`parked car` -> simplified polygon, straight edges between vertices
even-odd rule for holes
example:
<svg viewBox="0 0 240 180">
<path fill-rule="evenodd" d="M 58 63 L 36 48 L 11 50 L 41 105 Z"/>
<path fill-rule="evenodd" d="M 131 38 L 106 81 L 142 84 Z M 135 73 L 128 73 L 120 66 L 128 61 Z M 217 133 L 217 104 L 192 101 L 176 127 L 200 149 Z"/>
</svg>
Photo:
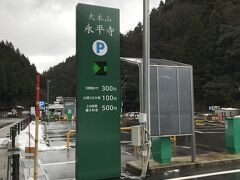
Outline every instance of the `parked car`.
<svg viewBox="0 0 240 180">
<path fill-rule="evenodd" d="M 17 117 L 17 111 L 14 109 L 13 109 L 9 112 L 7 112 L 7 117 Z"/>
<path fill-rule="evenodd" d="M 59 119 L 59 116 L 63 115 L 62 114 L 62 112 L 60 111 L 54 111 L 52 118 L 55 119 Z"/>
<path fill-rule="evenodd" d="M 139 117 L 140 112 L 132 112 L 130 115 L 130 117 L 137 118 Z"/>
<path fill-rule="evenodd" d="M 22 111 L 22 114 L 25 115 L 31 114 L 30 113 L 30 111 Z"/>
<path fill-rule="evenodd" d="M 125 117 L 138 118 L 138 117 L 140 113 L 141 112 L 129 112 L 125 114 Z"/>
<path fill-rule="evenodd" d="M 123 115 L 126 117 L 130 117 L 131 112 L 128 112 Z"/>
<path fill-rule="evenodd" d="M 53 114 L 53 116 L 58 116 L 62 114 L 60 111 L 55 111 Z"/>
</svg>

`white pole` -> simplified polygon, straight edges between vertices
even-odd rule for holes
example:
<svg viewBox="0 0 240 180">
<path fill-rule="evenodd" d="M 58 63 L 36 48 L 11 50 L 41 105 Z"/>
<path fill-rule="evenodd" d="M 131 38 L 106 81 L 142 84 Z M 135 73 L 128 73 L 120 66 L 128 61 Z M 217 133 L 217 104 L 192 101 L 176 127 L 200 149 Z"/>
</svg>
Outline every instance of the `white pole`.
<svg viewBox="0 0 240 180">
<path fill-rule="evenodd" d="M 143 112 L 146 113 L 146 120 L 147 118 L 146 125 L 145 125 L 148 132 L 147 136 L 145 133 L 145 126 L 143 131 L 143 135 L 145 139 L 143 146 L 143 152 L 142 150 L 143 159 L 142 164 L 143 164 L 141 176 L 143 178 L 147 177 L 146 176 L 147 170 L 149 163 L 150 156 L 151 150 L 151 137 L 150 132 L 151 134 L 150 114 L 150 70 L 149 72 L 150 66 L 150 27 L 149 6 L 149 0 L 143 0 L 143 30 L 144 34 L 143 43 L 143 97 L 144 95 L 143 100 L 144 100 L 143 105 Z"/>
<path fill-rule="evenodd" d="M 51 82 L 51 80 L 47 80 L 47 114 L 46 112 L 47 118 L 47 122 L 49 122 L 49 85 Z"/>
<path fill-rule="evenodd" d="M 150 26 L 149 7 L 149 0 L 143 0 L 143 29 L 144 33 L 143 44 L 143 76 L 144 80 L 143 83 L 144 88 L 143 89 L 144 93 L 143 94 L 144 98 L 143 99 L 144 101 L 143 106 L 143 110 L 146 114 L 147 118 L 147 122 L 146 127 L 149 133 L 150 131 L 151 133 L 150 114 L 150 69 L 149 71 L 150 67 Z"/>
</svg>

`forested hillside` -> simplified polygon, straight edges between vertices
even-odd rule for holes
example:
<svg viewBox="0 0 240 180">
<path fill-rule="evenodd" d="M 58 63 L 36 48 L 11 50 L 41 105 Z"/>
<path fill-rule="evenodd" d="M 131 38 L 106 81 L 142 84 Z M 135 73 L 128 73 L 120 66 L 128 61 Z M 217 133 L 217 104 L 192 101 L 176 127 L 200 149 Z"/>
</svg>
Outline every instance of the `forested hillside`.
<svg viewBox="0 0 240 180">
<path fill-rule="evenodd" d="M 19 50 L 14 48 L 13 44 L 9 42 L 5 42 L 1 41 L 0 44 L 0 108 L 10 108 L 16 105 L 20 105 L 27 106 L 34 105 L 35 89 L 35 85 L 36 69 L 34 65 L 29 62 L 28 58 L 21 54 Z"/>
<path fill-rule="evenodd" d="M 159 7 L 151 11 L 151 57 L 158 58 L 162 58 L 192 64 L 194 69 L 195 108 L 201 110 L 206 109 L 209 105 L 232 106 L 240 106 L 240 94 L 239 90 L 240 82 L 240 9 L 240 0 L 166 0 L 165 5 L 162 1 Z M 141 43 L 142 29 L 142 25 L 140 23 L 135 29 L 122 36 L 122 56 L 142 57 L 142 48 Z"/>
<path fill-rule="evenodd" d="M 199 111 L 206 111 L 209 105 L 231 106 L 240 107 L 240 40 L 240 0 L 166 0 L 165 3 L 160 2 L 159 7 L 152 10 L 150 15 L 151 21 L 151 58 L 162 58 L 187 63 L 193 65 L 194 71 L 194 79 L 195 109 Z M 19 52 L 19 50 L 15 50 L 12 44 L 1 42 L 0 53 L 0 92 L 1 104 L 9 104 L 24 101 L 30 102 L 29 97 L 32 99 L 34 90 L 33 86 L 36 71 L 34 65 L 30 65 L 26 57 Z M 51 102 L 58 96 L 75 96 L 76 92 L 76 61 L 75 56 L 66 59 L 66 62 L 61 63 L 53 67 L 48 71 L 43 73 L 41 81 L 41 97 L 46 100 L 46 79 L 51 80 L 50 87 L 50 98 Z M 121 63 L 122 94 L 125 107 L 125 111 L 135 111 L 139 110 L 138 88 L 138 75 L 137 68 Z M 125 34 L 121 34 L 121 57 L 142 57 L 142 43 L 143 27 L 141 23 L 138 23 L 135 29 Z"/>
<path fill-rule="evenodd" d="M 151 10 L 151 58 L 162 58 L 187 63 L 193 65 L 194 71 L 194 82 L 195 104 L 196 110 L 206 110 L 209 105 L 231 106 L 240 107 L 240 91 L 239 93 L 240 80 L 240 0 L 166 0 L 165 3 L 161 2 L 158 8 Z M 74 95 L 75 89 L 75 58 L 71 57 L 66 62 L 54 67 L 44 74 L 55 81 L 61 83 L 58 85 L 53 83 L 54 88 L 59 86 L 58 90 L 55 88 L 53 95 L 63 95 L 67 96 Z M 126 35 L 121 34 L 121 56 L 126 57 L 142 57 L 142 40 L 143 28 L 140 22 L 133 31 L 129 31 Z M 126 110 L 138 110 L 138 92 L 137 83 L 132 84 L 130 83 L 138 81 L 137 72 L 127 71 L 128 66 L 122 63 L 122 82 L 124 86 L 123 98 L 129 100 Z"/>
<path fill-rule="evenodd" d="M 55 100 L 57 96 L 74 97 L 76 96 L 76 61 L 75 56 L 66 59 L 66 61 L 59 64 L 55 66 L 50 68 L 47 72 L 43 72 L 42 79 L 42 86 L 43 90 L 42 93 L 42 97 L 46 97 L 46 88 L 47 80 L 50 80 L 49 87 L 49 95 L 50 95 L 49 99 L 51 103 Z"/>
</svg>

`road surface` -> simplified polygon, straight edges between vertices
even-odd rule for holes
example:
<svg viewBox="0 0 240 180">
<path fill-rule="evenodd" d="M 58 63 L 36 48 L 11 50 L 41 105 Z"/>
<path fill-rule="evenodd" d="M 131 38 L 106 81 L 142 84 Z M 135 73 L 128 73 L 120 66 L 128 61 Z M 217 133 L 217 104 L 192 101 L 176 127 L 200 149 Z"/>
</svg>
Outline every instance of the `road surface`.
<svg viewBox="0 0 240 180">
<path fill-rule="evenodd" d="M 15 124 L 23 120 L 23 118 L 0 118 L 0 138 L 4 138 L 9 134 L 10 130 L 11 127 Z"/>
</svg>

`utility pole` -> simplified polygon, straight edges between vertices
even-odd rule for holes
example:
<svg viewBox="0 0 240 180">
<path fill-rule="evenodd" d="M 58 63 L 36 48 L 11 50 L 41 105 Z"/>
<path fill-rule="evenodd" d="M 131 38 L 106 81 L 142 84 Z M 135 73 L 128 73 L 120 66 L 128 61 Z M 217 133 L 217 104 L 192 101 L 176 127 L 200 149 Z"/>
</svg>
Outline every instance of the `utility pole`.
<svg viewBox="0 0 240 180">
<path fill-rule="evenodd" d="M 35 129 L 35 146 L 34 163 L 34 180 L 37 180 L 38 178 L 38 137 L 39 123 L 40 109 L 39 105 L 40 95 L 40 76 L 41 75 L 37 74 L 36 79 L 36 112 Z"/>
<path fill-rule="evenodd" d="M 150 70 L 149 72 L 150 64 L 150 27 L 149 8 L 149 0 L 143 0 L 143 30 L 144 34 L 143 43 L 143 112 L 146 113 L 147 121 L 146 125 L 146 129 L 150 132 Z"/>
<path fill-rule="evenodd" d="M 51 82 L 51 80 L 47 80 L 47 121 L 49 117 L 49 85 Z"/>
<path fill-rule="evenodd" d="M 143 0 L 143 34 L 144 32 L 143 41 L 143 91 L 143 109 L 142 109 L 146 116 L 146 121 L 143 128 L 144 136 L 144 141 L 142 155 L 142 165 L 143 163 L 141 177 L 144 178 L 146 177 L 148 166 L 149 168 L 149 163 L 151 151 L 151 138 L 150 109 L 150 70 L 149 72 L 150 66 L 150 28 L 149 7 L 149 0 Z"/>
</svg>

